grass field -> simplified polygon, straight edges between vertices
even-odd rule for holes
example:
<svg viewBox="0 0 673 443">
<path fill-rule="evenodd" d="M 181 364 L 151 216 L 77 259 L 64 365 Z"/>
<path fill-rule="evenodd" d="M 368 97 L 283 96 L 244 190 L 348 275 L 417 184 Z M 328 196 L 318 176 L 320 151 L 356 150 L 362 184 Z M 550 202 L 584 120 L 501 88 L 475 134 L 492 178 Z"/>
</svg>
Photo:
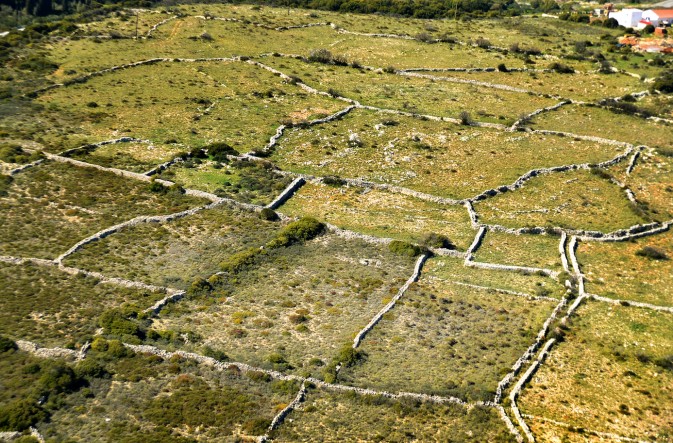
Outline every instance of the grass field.
<svg viewBox="0 0 673 443">
<path fill-rule="evenodd" d="M 112 167 L 140 173 L 143 173 L 159 165 L 172 159 L 180 153 L 184 151 L 183 147 L 174 144 L 152 143 L 116 143 L 102 146 L 91 150 L 84 148 L 73 153 L 69 157 L 77 159 L 86 162 L 106 167 Z"/>
<path fill-rule="evenodd" d="M 89 270 L 99 271 L 107 275 L 185 289 L 198 277 L 207 278 L 219 270 L 219 262 L 243 249 L 265 245 L 281 227 L 280 223 L 263 221 L 255 214 L 230 207 L 225 205 L 168 223 L 158 224 L 143 224 L 128 228 L 106 238 L 90 244 L 68 258 L 65 263 Z M 100 260 L 101 255 L 107 259 Z"/>
<path fill-rule="evenodd" d="M 542 325 L 553 309 L 555 303 L 548 301 L 531 301 L 510 295 L 486 292 L 458 285 L 430 276 L 425 276 L 405 294 L 398 304 L 365 339 L 359 349 L 365 354 L 363 362 L 340 372 L 340 378 L 343 382 L 360 386 L 370 386 L 390 391 L 408 391 L 458 397 L 469 401 L 492 400 L 498 383 L 514 363 L 533 342 Z"/>
<path fill-rule="evenodd" d="M 305 62 L 289 58 L 278 58 L 273 57 L 262 60 L 282 71 L 299 77 L 307 84 L 321 90 L 335 90 L 341 95 L 372 106 L 415 113 L 457 118 L 461 112 L 465 111 L 473 115 L 475 120 L 509 124 L 513 123 L 519 115 L 555 104 L 555 100 L 514 92 L 491 89 L 481 86 L 435 81 L 428 79 L 403 76 L 386 73 L 365 71 L 349 67 L 337 67 Z M 473 100 L 473 96 L 479 96 L 481 100 Z M 335 49 L 330 49 L 334 54 L 338 54 Z"/>
<path fill-rule="evenodd" d="M 636 116 L 638 112 L 673 119 L 672 94 L 640 94 L 671 66 L 662 55 L 634 53 L 616 43 L 624 31 L 536 14 L 507 17 L 517 5 L 498 4 L 481 15 L 426 19 L 336 12 L 363 6 L 341 2 L 328 11 L 236 4 L 186 4 L 157 6 L 76 5 L 76 15 L 50 17 L 0 37 L 0 255 L 33 258 L 20 265 L 6 256 L 0 275 L 0 431 L 28 432 L 33 425 L 47 441 L 151 443 L 228 442 L 278 441 L 510 442 L 527 436 L 509 398 L 514 386 L 524 386 L 517 401 L 537 441 L 550 443 L 616 441 L 670 442 L 673 437 L 672 356 L 673 246 L 670 230 L 621 243 L 599 242 L 579 230 L 614 232 L 638 224 L 673 221 L 673 150 L 669 123 Z M 556 306 L 560 317 L 578 295 L 575 272 L 565 273 L 561 265 L 559 233 L 582 236 L 575 250 L 588 295 L 570 318 L 549 319 Z M 64 150 L 72 159 L 173 181 L 172 187 L 48 159 L 10 176 L 13 169 Z M 43 359 L 15 349 L 18 338 L 75 350 L 90 342 L 86 355 Z M 537 175 L 513 191 L 508 187 L 529 171 L 560 166 L 601 163 L 621 158 L 613 167 Z M 122 342 L 152 345 L 163 351 L 186 351 L 220 360 L 200 365 L 183 357 L 134 354 Z M 107 284 L 35 259 L 54 259 L 101 230 L 104 234 L 63 259 L 63 265 L 104 274 Z M 189 196 L 201 190 L 221 198 L 215 206 L 164 223 L 140 223 L 135 217 L 169 214 L 205 206 L 211 200 Z M 552 337 L 557 340 L 530 382 L 520 380 L 532 363 L 526 351 Z M 266 207 L 301 173 L 312 177 L 275 212 Z M 461 398 L 466 404 L 415 401 L 400 391 Z M 550 235 L 514 235 L 513 228 L 535 227 L 555 228 Z M 481 225 L 487 231 L 478 249 L 463 258 Z M 151 313 L 143 312 L 173 291 L 185 291 Z M 457 257 L 429 254 L 440 246 L 458 250 Z M 301 402 L 286 410 L 304 381 L 307 392 Z M 154 292 L 126 288 L 134 283 L 164 287 Z M 269 426 L 280 411 L 289 412 L 273 431 Z M 127 137 L 141 141 L 92 146 Z M 591 105 L 612 102 L 622 113 Z M 427 4 L 418 16 L 447 6 Z M 630 143 L 639 157 L 622 158 Z M 563 98 L 576 101 L 546 113 Z M 106 233 L 105 229 L 129 221 L 125 229 Z M 262 369 L 244 373 L 238 362 Z M 566 134 L 545 136 L 537 128 Z M 547 336 L 536 339 L 548 320 Z M 42 349 L 37 355 L 65 355 Z M 343 229 L 332 233 L 326 223 Z"/>
<path fill-rule="evenodd" d="M 47 163 L 16 175 L 6 197 L 0 197 L 0 207 L 5 215 L 4 222 L 0 225 L 1 253 L 5 255 L 29 256 L 54 259 L 80 240 L 104 228 L 141 215 L 156 215 L 176 212 L 207 203 L 202 199 L 186 196 L 177 192 L 157 193 L 150 191 L 148 183 L 122 178 L 110 173 L 58 163 Z"/>
<path fill-rule="evenodd" d="M 512 235 L 489 231 L 486 235 L 479 248 L 474 255 L 475 261 L 480 261 L 512 265 L 545 268 L 558 271 L 562 270 L 559 248 L 559 237 L 547 235 Z"/>
<path fill-rule="evenodd" d="M 622 152 L 620 148 L 567 138 L 521 133 L 505 133 L 501 131 L 450 124 L 366 111 L 355 110 L 339 121 L 303 129 L 292 129 L 281 139 L 271 159 L 282 168 L 321 176 L 332 175 L 353 178 L 359 177 L 378 182 L 398 185 L 441 196 L 457 198 L 468 198 L 492 188 L 512 183 L 521 175 L 533 168 L 555 166 L 578 162 L 598 162 L 607 160 Z M 356 134 L 360 141 L 356 145 L 350 141 L 352 134 Z"/>
<path fill-rule="evenodd" d="M 435 233 L 448 236 L 460 250 L 466 250 L 474 237 L 467 211 L 461 206 L 448 206 L 425 201 L 416 198 L 378 190 L 344 186 L 338 187 L 322 184 L 307 183 L 296 195 L 279 209 L 288 215 L 301 216 L 310 215 L 343 228 L 382 237 L 388 237 L 406 241 L 419 242 L 424 234 Z"/>
<path fill-rule="evenodd" d="M 162 173 L 160 177 L 180 184 L 186 187 L 214 193 L 220 197 L 225 197 L 248 203 L 264 205 L 269 204 L 292 181 L 291 177 L 278 174 L 267 165 L 250 161 L 237 161 L 227 164 L 210 161 L 196 163 L 192 162 L 178 163 Z"/>
<path fill-rule="evenodd" d="M 522 412 L 567 423 L 577 429 L 582 428 L 602 432 L 608 432 L 639 439 L 665 441 L 671 436 L 670 419 L 673 400 L 670 388 L 673 378 L 670 368 L 670 359 L 673 354 L 673 342 L 669 333 L 673 319 L 670 314 L 618 306 L 611 306 L 590 302 L 581 308 L 572 322 L 565 340 L 554 349 L 523 393 L 519 403 Z M 539 426 L 539 438 L 545 441 L 568 430 Z M 664 359 L 669 359 L 668 370 L 665 366 Z"/>
<path fill-rule="evenodd" d="M 491 288 L 495 291 L 500 290 L 518 292 L 535 296 L 545 296 L 561 299 L 565 292 L 561 283 L 556 282 L 545 276 L 520 272 L 514 272 L 474 268 L 464 266 L 463 261 L 458 259 L 442 258 L 434 258 L 428 262 L 424 268 L 423 274 L 445 282 L 450 285 L 460 283 L 480 286 Z"/>
<path fill-rule="evenodd" d="M 510 227 L 537 226 L 558 226 L 571 229 L 593 230 L 608 232 L 649 221 L 635 211 L 623 191 L 616 185 L 601 177 L 586 170 L 579 170 L 539 176 L 530 180 L 521 188 L 515 191 L 502 194 L 476 204 L 475 209 L 482 217 L 481 222 L 500 224 Z"/>
<path fill-rule="evenodd" d="M 323 369 L 390 299 L 411 274 L 413 263 L 411 258 L 394 256 L 385 248 L 371 246 L 359 241 L 347 241 L 327 235 L 302 245 L 297 245 L 271 251 L 257 264 L 233 276 L 224 276 L 221 287 L 216 287 L 211 296 L 195 298 L 170 306 L 154 325 L 158 330 L 192 331 L 199 339 L 192 346 L 206 345 L 223 352 L 234 361 L 243 361 L 258 366 L 321 376 Z"/>
<path fill-rule="evenodd" d="M 620 114 L 596 107 L 590 107 L 574 105 L 567 105 L 555 111 L 543 114 L 534 118 L 532 126 L 536 129 L 545 129 L 569 132 L 582 135 L 598 136 L 621 141 L 638 145 L 644 144 L 653 147 L 657 146 L 670 147 L 673 134 L 673 126 L 655 122 L 624 114 Z"/>
<path fill-rule="evenodd" d="M 666 306 L 673 306 L 673 266 L 671 260 L 673 256 L 673 235 L 667 233 L 660 236 L 647 238 L 631 242 L 609 243 L 581 243 L 578 252 L 578 258 L 582 264 L 583 271 L 588 277 L 586 287 L 588 292 L 611 298 L 637 301 Z M 658 251 L 662 251 L 667 258 L 657 259 L 645 255 L 647 248 L 654 248 Z"/>
<path fill-rule="evenodd" d="M 219 372 L 191 361 L 177 357 L 165 360 L 159 357 L 140 354 L 131 354 L 110 362 L 110 352 L 94 352 L 86 358 L 87 366 L 102 365 L 108 373 L 107 377 L 91 378 L 90 386 L 66 397 L 62 408 L 53 414 L 52 422 L 41 425 L 39 429 L 45 437 L 57 440 L 68 439 L 79 441 L 159 440 L 174 443 L 213 440 L 232 442 L 245 438 L 264 434 L 274 415 L 293 398 L 298 387 L 297 383 L 272 381 L 257 373 L 242 373 L 235 368 Z"/>
<path fill-rule="evenodd" d="M 167 294 L 131 289 L 101 283 L 94 278 L 69 275 L 55 268 L 30 264 L 18 265 L 0 264 L 0 281 L 6 295 L 0 301 L 0 333 L 13 338 L 35 341 L 45 346 L 60 346 L 68 344 L 78 349 L 95 334 L 98 328 L 98 318 L 103 311 L 110 308 L 121 306 L 138 311 L 145 310 Z"/>
<path fill-rule="evenodd" d="M 178 142 L 197 147 L 214 142 L 225 142 L 241 152 L 245 152 L 263 147 L 282 120 L 301 121 L 314 114 L 326 115 L 344 107 L 333 100 L 308 95 L 296 86 L 289 85 L 271 73 L 246 63 L 236 62 L 192 63 L 165 62 L 131 68 L 94 78 L 85 83 L 73 85 L 48 92 L 39 99 L 54 109 L 79 114 L 82 121 L 82 130 L 93 139 L 108 139 L 123 135 L 152 140 L 157 143 Z M 148 82 L 154 86 L 148 88 Z"/>
<path fill-rule="evenodd" d="M 451 405 L 435 405 L 427 403 L 417 404 L 411 401 L 400 404 L 381 397 L 371 396 L 358 397 L 346 394 L 335 394 L 318 390 L 310 392 L 305 403 L 291 414 L 285 425 L 272 435 L 276 442 L 305 442 L 318 440 L 328 442 L 353 441 L 373 442 L 380 441 L 487 441 L 507 442 L 514 441 L 508 433 L 499 419 L 495 410 L 477 407 L 468 411 L 461 406 Z"/>
</svg>

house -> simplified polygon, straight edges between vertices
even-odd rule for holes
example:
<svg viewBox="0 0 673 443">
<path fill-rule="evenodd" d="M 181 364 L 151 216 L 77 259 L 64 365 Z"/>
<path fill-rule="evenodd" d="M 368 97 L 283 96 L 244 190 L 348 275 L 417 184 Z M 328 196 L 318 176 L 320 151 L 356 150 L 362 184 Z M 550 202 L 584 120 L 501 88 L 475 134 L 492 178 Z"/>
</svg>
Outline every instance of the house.
<svg viewBox="0 0 673 443">
<path fill-rule="evenodd" d="M 642 12 L 642 19 L 647 21 L 651 23 L 655 27 L 663 25 L 669 25 L 673 24 L 673 9 L 652 9 Z"/>
<path fill-rule="evenodd" d="M 641 19 L 642 19 L 643 11 L 639 9 L 624 9 L 617 12 L 609 12 L 608 17 L 616 19 L 619 24 L 620 25 L 627 28 L 631 28 L 636 27 Z"/>
</svg>

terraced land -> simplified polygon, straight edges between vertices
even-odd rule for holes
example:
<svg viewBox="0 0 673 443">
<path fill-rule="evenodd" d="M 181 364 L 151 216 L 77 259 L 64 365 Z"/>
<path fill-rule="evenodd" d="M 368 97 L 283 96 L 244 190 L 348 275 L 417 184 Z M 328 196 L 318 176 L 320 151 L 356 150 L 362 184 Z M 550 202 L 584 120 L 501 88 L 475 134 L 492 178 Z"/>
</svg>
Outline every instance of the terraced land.
<svg viewBox="0 0 673 443">
<path fill-rule="evenodd" d="M 673 316 L 673 185 L 670 96 L 650 90 L 651 80 L 667 70 L 655 56 L 616 52 L 613 44 L 620 31 L 545 17 L 514 17 L 497 20 L 439 21 L 229 4 L 189 4 L 145 10 L 120 10 L 23 47 L 1 68 L 0 145 L 0 430 L 9 441 L 151 441 L 172 442 L 419 441 L 456 442 L 673 441 L 673 345 L 670 334 Z"/>
</svg>

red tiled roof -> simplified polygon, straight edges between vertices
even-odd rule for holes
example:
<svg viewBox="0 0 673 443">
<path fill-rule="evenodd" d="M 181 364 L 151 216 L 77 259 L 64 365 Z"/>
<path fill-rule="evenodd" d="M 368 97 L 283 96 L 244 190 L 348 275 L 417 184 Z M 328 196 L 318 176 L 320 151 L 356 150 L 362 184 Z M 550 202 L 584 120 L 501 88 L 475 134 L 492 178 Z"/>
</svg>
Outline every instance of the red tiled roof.
<svg viewBox="0 0 673 443">
<path fill-rule="evenodd" d="M 652 12 L 654 12 L 660 18 L 673 18 L 673 9 L 653 9 Z"/>
</svg>

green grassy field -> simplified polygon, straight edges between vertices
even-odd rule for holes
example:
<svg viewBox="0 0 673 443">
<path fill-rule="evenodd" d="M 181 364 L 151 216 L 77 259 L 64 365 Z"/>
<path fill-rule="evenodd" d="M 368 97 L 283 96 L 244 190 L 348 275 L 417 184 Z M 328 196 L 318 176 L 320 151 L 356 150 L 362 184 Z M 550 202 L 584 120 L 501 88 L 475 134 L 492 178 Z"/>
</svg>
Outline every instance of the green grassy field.
<svg viewBox="0 0 673 443">
<path fill-rule="evenodd" d="M 563 272 L 559 248 L 562 230 L 569 243 L 578 230 L 612 232 L 640 224 L 673 222 L 671 125 L 646 115 L 673 119 L 671 94 L 627 95 L 649 89 L 671 66 L 662 55 L 634 53 L 615 44 L 624 31 L 536 14 L 498 18 L 498 4 L 483 16 L 434 20 L 248 5 L 191 3 L 132 9 L 117 5 L 79 5 L 76 27 L 49 19 L 0 38 L 3 62 L 0 68 L 0 255 L 54 260 L 90 235 L 140 216 L 173 214 L 221 199 L 216 206 L 168 221 L 131 224 L 85 245 L 63 259 L 63 266 L 104 274 L 106 282 L 65 272 L 60 263 L 2 259 L 0 282 L 0 431 L 28 433 L 34 425 L 45 441 L 196 442 L 384 441 L 491 442 L 526 441 L 524 422 L 539 442 L 671 441 L 671 327 L 673 246 L 670 230 L 623 242 L 601 242 L 584 235 L 575 250 L 588 296 L 570 318 L 561 319 L 580 294 L 579 275 Z M 639 153 L 610 167 L 537 175 L 515 190 L 505 187 L 533 169 L 606 162 L 625 153 L 630 143 Z M 520 423 L 510 396 L 541 346 L 551 337 L 557 340 L 516 401 L 524 415 Z M 121 342 L 156 346 L 157 352 L 184 351 L 217 359 L 223 364 L 132 353 Z M 75 350 L 92 343 L 81 362 L 61 351 L 21 351 L 12 339 Z M 274 211 L 266 208 L 300 173 L 313 176 Z M 511 229 L 531 227 L 556 227 L 554 235 L 515 234 Z M 65 153 L 79 166 L 42 159 L 45 153 Z M 143 312 L 173 291 L 185 292 L 153 312 Z M 487 229 L 479 247 L 464 257 L 481 226 Z M 131 173 L 150 174 L 176 184 L 169 187 Z M 458 397 L 463 404 L 441 403 L 432 395 Z M 581 102 L 543 112 L 564 98 Z M 304 382 L 307 395 L 286 411 Z M 440 246 L 456 250 L 451 256 L 431 255 Z M 155 293 L 138 288 L 148 284 L 164 287 Z M 139 141 L 92 145 L 128 137 Z M 92 166 L 120 169 L 117 176 Z M 608 102 L 621 113 L 595 105 Z M 549 136 L 535 130 L 565 132 Z M 349 108 L 332 121 L 323 119 Z"/>
<path fill-rule="evenodd" d="M 666 369 L 664 360 L 673 354 L 673 344 L 669 333 L 672 319 L 670 314 L 589 302 L 572 322 L 564 342 L 558 345 L 524 391 L 519 404 L 523 413 L 565 422 L 577 430 L 582 428 L 642 439 L 665 441 L 670 437 L 671 394 L 670 389 L 673 376 L 670 369 Z M 537 424 L 538 437 L 543 440 L 568 433 L 568 429 L 550 428 Z"/>
</svg>

